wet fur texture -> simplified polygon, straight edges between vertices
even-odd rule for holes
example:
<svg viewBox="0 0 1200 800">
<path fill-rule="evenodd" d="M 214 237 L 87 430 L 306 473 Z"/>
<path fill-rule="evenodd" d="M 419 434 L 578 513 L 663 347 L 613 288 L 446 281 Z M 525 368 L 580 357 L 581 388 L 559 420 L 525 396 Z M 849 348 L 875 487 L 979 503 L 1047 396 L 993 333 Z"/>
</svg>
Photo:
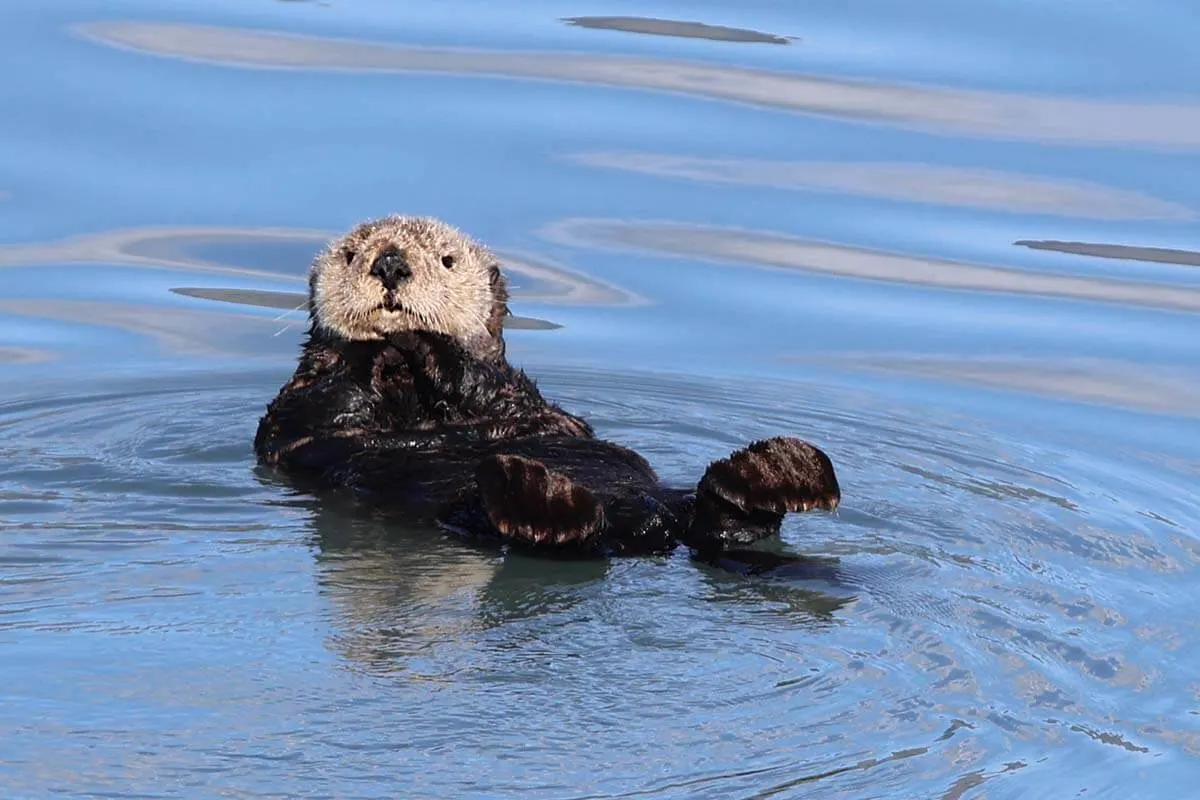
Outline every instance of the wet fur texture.
<svg viewBox="0 0 1200 800">
<path fill-rule="evenodd" d="M 711 557 L 777 533 L 785 513 L 837 507 L 841 494 L 831 460 L 812 444 L 787 436 L 755 442 L 709 465 L 695 489 L 664 487 L 647 461 L 629 448 L 597 438 L 588 423 L 543 398 L 533 381 L 506 360 L 502 329 L 509 294 L 498 263 L 488 250 L 454 228 L 434 219 L 393 216 L 364 223 L 328 246 L 315 260 L 310 277 L 310 327 L 296 371 L 268 407 L 254 439 L 257 458 L 308 489 L 347 489 L 367 501 L 471 537 L 488 537 L 521 549 L 564 558 L 665 553 L 682 543 Z"/>
</svg>

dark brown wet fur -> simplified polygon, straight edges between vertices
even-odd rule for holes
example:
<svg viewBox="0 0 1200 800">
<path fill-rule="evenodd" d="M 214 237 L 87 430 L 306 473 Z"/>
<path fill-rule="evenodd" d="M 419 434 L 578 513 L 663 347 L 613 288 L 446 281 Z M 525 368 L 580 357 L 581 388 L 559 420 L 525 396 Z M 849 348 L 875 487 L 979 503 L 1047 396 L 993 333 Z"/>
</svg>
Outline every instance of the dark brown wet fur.
<svg viewBox="0 0 1200 800">
<path fill-rule="evenodd" d="M 534 552 L 563 557 L 666 553 L 682 543 L 709 557 L 776 534 L 785 513 L 837 507 L 841 493 L 830 458 L 814 446 L 791 436 L 761 440 L 709 465 L 695 489 L 664 487 L 646 460 L 628 448 L 596 438 L 588 423 L 544 399 L 533 381 L 506 360 L 500 322 L 507 312 L 505 283 L 497 265 L 491 263 L 487 340 L 461 341 L 447 334 L 420 330 L 384 331 L 380 339 L 350 341 L 321 325 L 320 308 L 313 306 L 313 321 L 295 373 L 268 407 L 254 439 L 257 459 L 310 489 L 344 489 L 415 520 L 429 520 L 466 536 L 489 538 Z"/>
<path fill-rule="evenodd" d="M 540 545 L 589 549 L 592 542 L 599 539 L 605 526 L 604 508 L 591 490 L 560 473 L 549 470 L 542 462 L 519 455 L 492 455 L 482 461 L 476 471 L 476 481 L 483 507 L 489 521 L 502 536 Z"/>
</svg>

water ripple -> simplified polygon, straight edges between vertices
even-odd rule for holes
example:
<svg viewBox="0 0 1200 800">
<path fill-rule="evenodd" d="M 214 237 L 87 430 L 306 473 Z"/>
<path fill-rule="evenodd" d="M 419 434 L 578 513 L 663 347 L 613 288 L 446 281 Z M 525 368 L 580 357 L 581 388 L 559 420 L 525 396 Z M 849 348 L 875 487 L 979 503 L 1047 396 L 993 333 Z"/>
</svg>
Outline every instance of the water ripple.
<svg viewBox="0 0 1200 800">
<path fill-rule="evenodd" d="M 776 161 L 739 158 L 705 158 L 661 153 L 587 152 L 570 155 L 567 160 L 586 166 L 621 170 L 654 176 L 707 182 L 846 193 L 903 201 L 1002 211 L 1113 220 L 1141 219 L 1194 220 L 1197 214 L 1189 207 L 1136 192 L 1116 189 L 1090 182 L 1004 172 L 996 170 L 921 163 Z M 1053 243 L 1020 242 L 1016 243 L 1052 249 Z"/>
<path fill-rule="evenodd" d="M 397 754 L 439 758 L 443 771 L 414 770 L 410 797 L 471 793 L 535 796 L 669 796 L 789 795 L 804 787 L 853 795 L 919 785 L 951 795 L 1052 755 L 1056 768 L 1095 776 L 1108 750 L 1145 758 L 1188 750 L 1189 728 L 1163 714 L 1187 691 L 1187 678 L 1164 667 L 1195 654 L 1185 591 L 1198 566 L 1194 511 L 1174 500 L 1189 493 L 1195 472 L 1120 451 L 1067 449 L 1049 432 L 1017 438 L 986 420 L 954 417 L 827 386 L 529 365 L 548 395 L 589 416 L 602 434 L 635 445 L 675 485 L 694 483 L 706 462 L 759 435 L 793 432 L 821 444 L 837 463 L 845 497 L 838 514 L 791 516 L 773 549 L 807 557 L 786 568 L 753 577 L 695 564 L 682 552 L 666 558 L 565 564 L 508 556 L 371 516 L 341 502 L 308 498 L 253 465 L 249 443 L 258 414 L 287 372 L 282 362 L 276 375 L 243 373 L 104 384 L 31 386 L 0 403 L 0 499 L 9 509 L 0 523 L 0 634 L 6 641 L 9 694 L 47 710 L 10 751 L 27 762 L 46 743 L 69 741 L 68 755 L 92 754 L 83 775 L 195 775 L 196 759 L 231 781 L 254 764 L 337 782 Z M 118 760 L 121 745 L 152 740 L 141 767 Z M 38 678 L 49 664 L 62 679 L 50 687 Z M 1089 746 L 1055 750 L 1062 737 L 1077 737 Z M 213 736 L 236 717 L 238 737 Z M 592 755 L 578 761 L 581 738 Z"/>
<path fill-rule="evenodd" d="M 777 232 L 726 228 L 667 221 L 655 222 L 614 219 L 570 219 L 547 225 L 543 232 L 548 239 L 578 246 L 582 245 L 622 251 L 695 258 L 754 266 L 832 274 L 870 280 L 937 287 L 961 291 L 992 292 L 1065 298 L 1192 312 L 1200 311 L 1200 290 L 1186 286 L 1060 275 L 880 251 L 843 244 L 807 240 Z"/>
<path fill-rule="evenodd" d="M 561 81 L 669 92 L 801 113 L 829 114 L 851 119 L 916 126 L 971 135 L 1080 144 L 1193 149 L 1200 145 L 1200 107 L 1184 102 L 1110 101 L 907 85 L 891 85 L 692 62 L 591 54 L 531 53 L 409 46 L 243 29 L 160 22 L 106 21 L 81 23 L 73 30 L 92 41 L 138 52 L 246 68 L 418 72 Z"/>
</svg>

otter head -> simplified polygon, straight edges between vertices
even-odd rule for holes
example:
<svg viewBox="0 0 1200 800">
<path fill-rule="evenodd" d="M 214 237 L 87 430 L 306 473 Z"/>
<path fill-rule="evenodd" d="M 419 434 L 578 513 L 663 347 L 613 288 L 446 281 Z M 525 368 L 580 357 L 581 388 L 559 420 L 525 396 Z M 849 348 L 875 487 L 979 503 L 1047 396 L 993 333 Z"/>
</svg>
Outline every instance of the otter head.
<svg viewBox="0 0 1200 800">
<path fill-rule="evenodd" d="M 363 223 L 331 243 L 317 257 L 310 273 L 310 311 L 315 329 L 327 336 L 348 341 L 380 340 L 398 332 L 427 331 L 449 335 L 480 355 L 503 353 L 502 321 L 508 313 L 506 284 L 496 259 L 487 249 L 448 224 L 432 218 L 391 216 Z"/>
</svg>

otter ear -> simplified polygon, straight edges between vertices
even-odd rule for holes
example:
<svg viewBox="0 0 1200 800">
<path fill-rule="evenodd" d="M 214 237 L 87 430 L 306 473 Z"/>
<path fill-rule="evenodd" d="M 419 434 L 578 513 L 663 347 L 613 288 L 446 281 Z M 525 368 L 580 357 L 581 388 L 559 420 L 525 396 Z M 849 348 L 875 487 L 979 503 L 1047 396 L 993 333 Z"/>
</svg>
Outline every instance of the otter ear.
<svg viewBox="0 0 1200 800">
<path fill-rule="evenodd" d="M 344 259 L 346 265 L 350 265 L 353 261 L 356 256 L 356 252 L 352 249 L 346 248 L 342 250 L 342 256 Z"/>
<path fill-rule="evenodd" d="M 504 317 L 510 314 L 507 304 L 508 293 L 506 280 L 502 273 L 498 262 L 493 259 L 489 265 L 489 280 L 492 299 L 492 304 L 487 325 L 488 332 L 495 339 L 502 339 L 502 329 Z"/>
</svg>

